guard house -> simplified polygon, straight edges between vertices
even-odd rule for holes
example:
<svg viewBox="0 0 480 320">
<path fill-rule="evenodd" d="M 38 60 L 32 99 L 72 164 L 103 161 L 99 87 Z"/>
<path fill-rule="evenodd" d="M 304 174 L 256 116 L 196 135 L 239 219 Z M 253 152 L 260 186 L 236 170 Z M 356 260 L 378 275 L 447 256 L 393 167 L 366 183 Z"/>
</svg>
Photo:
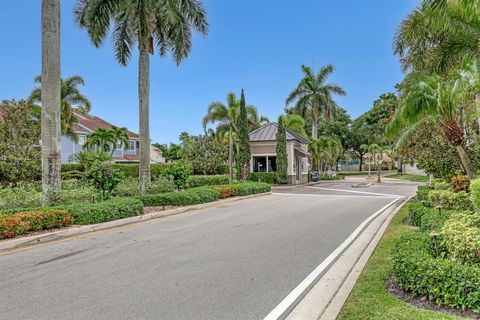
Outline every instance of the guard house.
<svg viewBox="0 0 480 320">
<path fill-rule="evenodd" d="M 276 172 L 276 139 L 278 128 L 278 123 L 269 123 L 250 133 L 251 156 L 251 172 Z M 308 146 L 311 142 L 307 139 L 294 131 L 286 129 L 287 150 L 288 164 L 288 184 L 294 185 L 308 182 L 308 173 L 309 163 L 308 159 L 312 156 L 308 152 Z"/>
</svg>

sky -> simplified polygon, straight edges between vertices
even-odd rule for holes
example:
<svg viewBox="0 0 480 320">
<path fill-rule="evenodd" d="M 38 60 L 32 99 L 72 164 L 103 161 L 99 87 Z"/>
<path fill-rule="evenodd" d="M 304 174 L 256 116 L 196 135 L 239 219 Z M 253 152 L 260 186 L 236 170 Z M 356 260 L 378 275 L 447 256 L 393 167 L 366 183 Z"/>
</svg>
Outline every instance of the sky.
<svg viewBox="0 0 480 320">
<path fill-rule="evenodd" d="M 317 70 L 323 65 L 332 64 L 337 68 L 328 81 L 346 89 L 347 96 L 337 98 L 337 102 L 354 118 L 371 108 L 374 100 L 384 92 L 394 91 L 394 87 L 403 77 L 398 61 L 392 50 L 392 39 L 401 21 L 416 5 L 419 0 L 345 0 L 341 1 L 321 0 L 204 0 L 211 31 L 206 37 L 195 35 L 191 55 L 178 67 L 170 57 L 151 56 L 150 128 L 152 141 L 162 143 L 177 142 L 181 131 L 197 134 L 204 132 L 201 123 L 210 101 L 225 101 L 228 92 L 235 92 L 239 97 L 241 88 L 245 90 L 247 103 L 256 106 L 260 115 L 264 115 L 274 122 L 284 109 L 286 96 L 297 86 L 302 74 L 299 65 L 306 64 Z M 137 92 L 138 54 L 134 55 L 127 67 L 121 67 L 115 59 L 109 39 L 99 50 L 92 45 L 85 31 L 74 24 L 72 12 L 75 0 L 61 0 L 61 51 L 62 77 L 81 75 L 87 83 L 81 90 L 92 102 L 92 113 L 118 126 L 125 126 L 138 133 L 138 96 Z M 0 100 L 27 98 L 34 86 L 33 78 L 41 72 L 41 0 L 18 0 L 14 1 L 0 1 Z"/>
</svg>

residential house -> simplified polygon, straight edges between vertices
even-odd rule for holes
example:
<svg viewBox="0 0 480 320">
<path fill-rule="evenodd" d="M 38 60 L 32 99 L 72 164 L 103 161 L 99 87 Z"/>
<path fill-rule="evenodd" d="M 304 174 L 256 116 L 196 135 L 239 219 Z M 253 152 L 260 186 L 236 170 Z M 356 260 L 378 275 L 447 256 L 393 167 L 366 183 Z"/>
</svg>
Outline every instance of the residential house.
<svg viewBox="0 0 480 320">
<path fill-rule="evenodd" d="M 87 135 L 95 131 L 100 128 L 107 129 L 112 129 L 112 124 L 96 116 L 83 114 L 75 112 L 75 115 L 78 119 L 78 124 L 75 126 L 74 131 L 78 137 L 77 141 L 72 140 L 72 139 L 64 134 L 61 138 L 61 157 L 62 163 L 70 163 L 74 162 L 72 158 L 74 154 L 84 150 L 83 146 L 86 141 Z M 139 134 L 129 131 L 128 132 L 129 142 L 127 146 L 124 146 L 120 143 L 112 147 L 114 148 L 113 153 L 113 161 L 116 163 L 139 163 L 139 152 L 140 138 Z M 161 151 L 154 150 L 151 155 L 151 163 L 164 162 L 164 161 Z"/>
<path fill-rule="evenodd" d="M 278 123 L 269 123 L 250 133 L 251 157 L 251 172 L 276 172 L 276 139 L 278 128 Z M 288 184 L 300 184 L 308 182 L 308 175 L 309 163 L 308 159 L 312 157 L 308 151 L 308 146 L 311 142 L 307 139 L 299 134 L 289 129 L 286 129 L 288 168 Z"/>
</svg>

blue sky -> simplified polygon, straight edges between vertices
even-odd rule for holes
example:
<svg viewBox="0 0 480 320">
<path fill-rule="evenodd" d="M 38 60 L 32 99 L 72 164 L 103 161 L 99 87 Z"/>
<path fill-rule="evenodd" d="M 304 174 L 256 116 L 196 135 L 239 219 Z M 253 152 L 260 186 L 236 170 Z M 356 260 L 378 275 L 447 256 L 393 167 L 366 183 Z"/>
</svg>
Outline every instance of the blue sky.
<svg viewBox="0 0 480 320">
<path fill-rule="evenodd" d="M 178 67 L 170 58 L 153 57 L 151 63 L 151 137 L 156 142 L 165 143 L 178 140 L 180 132 L 185 131 L 196 134 L 202 132 L 201 121 L 210 101 L 224 101 L 227 93 L 231 91 L 238 93 L 244 87 L 248 103 L 257 106 L 259 113 L 274 120 L 283 112 L 285 99 L 301 77 L 300 64 L 307 64 L 317 68 L 328 63 L 335 65 L 336 71 L 330 80 L 342 86 L 349 94 L 337 100 L 354 118 L 367 110 L 381 93 L 394 90 L 394 85 L 403 79 L 397 58 L 392 54 L 392 38 L 400 22 L 416 4 L 418 0 L 398 0 L 394 1 L 376 0 L 346 0 L 342 1 L 312 0 L 293 1 L 289 0 L 204 0 L 208 13 L 210 32 L 206 39 L 196 35 L 191 56 Z M 115 60 L 109 42 L 99 50 L 92 46 L 85 32 L 74 25 L 72 14 L 73 0 L 62 0 L 62 76 L 81 75 L 87 81 L 83 91 L 93 103 L 92 114 L 97 115 L 118 126 L 125 126 L 134 131 L 138 131 L 137 74 L 137 55 L 133 57 L 127 68 L 119 66 Z M 27 97 L 32 89 L 34 76 L 41 72 L 40 0 L 0 1 L 0 38 L 2 45 L 0 52 L 0 100 Z"/>
</svg>

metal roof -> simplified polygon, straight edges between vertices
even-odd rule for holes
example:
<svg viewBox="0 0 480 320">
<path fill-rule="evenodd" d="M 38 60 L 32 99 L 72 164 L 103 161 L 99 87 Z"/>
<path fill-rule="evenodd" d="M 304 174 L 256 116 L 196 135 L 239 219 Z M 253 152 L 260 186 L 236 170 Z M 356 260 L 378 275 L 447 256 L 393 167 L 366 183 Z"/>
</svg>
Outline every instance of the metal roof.
<svg viewBox="0 0 480 320">
<path fill-rule="evenodd" d="M 276 141 L 276 137 L 278 129 L 278 124 L 273 122 L 265 125 L 260 128 L 255 130 L 250 133 L 250 142 L 261 141 Z M 289 129 L 286 129 L 286 140 L 295 140 L 303 144 L 307 144 L 311 143 L 309 140 L 297 133 Z"/>
</svg>

